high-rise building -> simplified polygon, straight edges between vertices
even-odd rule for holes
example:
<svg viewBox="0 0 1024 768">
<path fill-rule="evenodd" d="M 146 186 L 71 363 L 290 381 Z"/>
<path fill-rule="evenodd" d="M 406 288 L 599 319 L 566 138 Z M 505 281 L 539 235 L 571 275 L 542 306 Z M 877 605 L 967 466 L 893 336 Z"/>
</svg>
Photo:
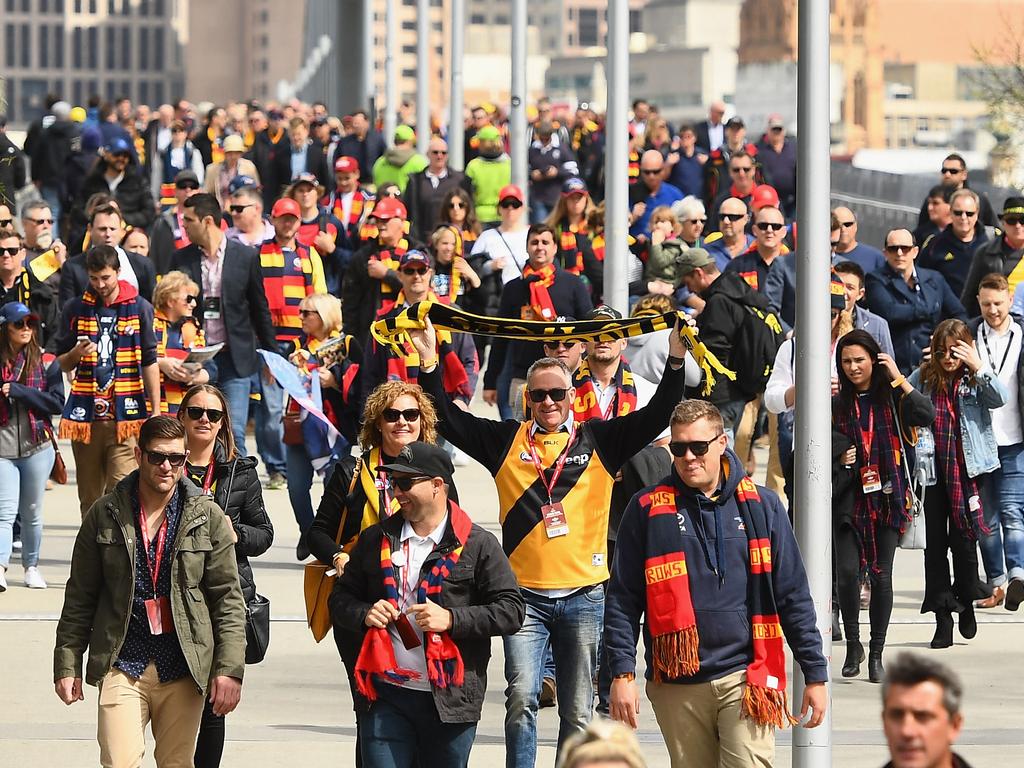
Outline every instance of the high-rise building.
<svg viewBox="0 0 1024 768">
<path fill-rule="evenodd" d="M 183 42 L 187 34 L 188 0 L 4 0 L 0 6 L 0 62 L 6 78 L 6 110 L 13 123 L 27 123 L 44 113 L 46 93 L 53 93 L 75 105 L 84 105 L 92 94 L 108 100 L 124 96 L 141 103 L 157 104 L 182 95 L 184 88 Z"/>
</svg>

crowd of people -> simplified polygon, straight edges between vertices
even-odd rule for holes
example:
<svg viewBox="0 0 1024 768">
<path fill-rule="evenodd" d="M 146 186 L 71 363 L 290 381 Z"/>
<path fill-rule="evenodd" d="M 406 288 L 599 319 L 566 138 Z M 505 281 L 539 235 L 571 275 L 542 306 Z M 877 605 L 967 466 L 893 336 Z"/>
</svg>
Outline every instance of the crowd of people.
<svg viewBox="0 0 1024 768">
<path fill-rule="evenodd" d="M 776 727 L 823 722 L 829 671 L 791 521 L 802 513 L 786 501 L 793 474 L 796 318 L 796 150 L 776 114 L 756 143 L 719 102 L 700 124 L 673 126 L 641 99 L 630 120 L 629 319 L 604 303 L 604 120 L 586 105 L 561 115 L 543 98 L 528 129 L 528 190 L 512 184 L 507 121 L 493 105 L 475 105 L 467 115 L 464 171 L 450 167 L 444 132 L 432 129 L 425 157 L 407 117 L 385 138 L 364 111 L 336 118 L 320 103 L 135 106 L 127 99 L 75 108 L 54 96 L 23 147 L 35 192 L 17 211 L 12 195 L 0 201 L 0 590 L 7 590 L 12 553 L 19 548 L 27 588 L 46 588 L 39 564 L 46 483 L 58 477 L 58 438 L 71 441 L 81 518 L 55 651 L 55 690 L 66 704 L 82 698 L 82 681 L 100 686 L 99 740 L 103 765 L 136 765 L 144 746 L 138 710 L 153 722 L 158 764 L 217 766 L 224 746 L 224 718 L 238 702 L 244 665 L 262 659 L 253 559 L 284 538 L 320 585 L 306 607 L 327 620 L 349 680 L 357 729 L 357 765 L 467 765 L 486 690 L 492 637 L 504 644 L 506 765 L 535 765 L 538 709 L 555 705 L 565 754 L 597 712 L 636 728 L 639 704 L 637 652 L 642 632 L 648 693 L 674 764 L 772 765 Z M 969 186 L 964 158 L 950 153 L 914 230 L 894 229 L 877 246 L 859 241 L 856 213 L 842 206 L 832 213 L 833 513 L 835 547 L 833 637 L 848 642 L 842 674 L 881 683 L 896 548 L 924 548 L 922 612 L 935 613 L 934 649 L 977 634 L 975 611 L 1024 602 L 1022 385 L 1024 197 L 1009 197 L 999 213 Z M 456 469 L 472 459 L 488 470 L 497 488 L 501 542 L 473 521 L 485 512 L 458 495 Z M 296 528 L 270 523 L 263 494 L 286 489 Z M 801 702 L 788 702 L 783 642 L 789 645 L 806 681 Z M 766 486 L 753 484 L 757 442 L 769 445 Z M 459 311 L 463 324 L 436 323 L 417 307 Z M 477 390 L 501 420 L 473 415 L 468 407 Z M 370 327 L 408 321 L 395 344 Z M 601 335 L 564 331 L 581 320 L 602 326 Z M 858 627 L 862 606 L 869 609 L 868 653 Z M 250 420 L 259 460 L 246 454 Z M 904 668 L 895 686 L 920 683 Z M 729 375 L 709 370 L 712 355 Z"/>
</svg>

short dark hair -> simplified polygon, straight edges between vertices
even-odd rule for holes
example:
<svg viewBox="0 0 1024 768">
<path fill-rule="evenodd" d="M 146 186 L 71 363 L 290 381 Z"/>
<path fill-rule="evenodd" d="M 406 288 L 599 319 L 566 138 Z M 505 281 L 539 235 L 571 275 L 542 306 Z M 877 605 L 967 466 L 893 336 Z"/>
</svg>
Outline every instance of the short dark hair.
<svg viewBox="0 0 1024 768">
<path fill-rule="evenodd" d="M 741 149 L 731 154 L 729 161 L 730 167 L 732 159 L 743 158 L 747 158 L 753 161 L 752 155 L 748 153 L 745 149 Z"/>
<path fill-rule="evenodd" d="M 96 273 L 101 272 L 108 267 L 116 271 L 120 271 L 120 261 L 118 252 L 113 246 L 105 245 L 94 245 L 87 252 L 84 260 L 87 273 Z"/>
<path fill-rule="evenodd" d="M 836 264 L 833 268 L 837 274 L 844 274 L 853 275 L 857 277 L 862 287 L 865 285 L 865 273 L 862 267 L 854 261 L 843 261 Z"/>
<path fill-rule="evenodd" d="M 936 660 L 915 653 L 902 652 L 886 665 L 885 676 L 882 687 L 882 701 L 884 706 L 892 685 L 914 686 L 927 682 L 934 682 L 943 688 L 943 706 L 952 718 L 960 713 L 963 694 L 963 687 L 959 676 L 948 666 Z"/>
<path fill-rule="evenodd" d="M 99 109 L 99 116 L 100 122 L 106 122 L 110 116 L 114 114 L 116 110 L 112 102 L 107 101 L 102 103 Z"/>
<path fill-rule="evenodd" d="M 689 123 L 684 123 L 679 126 L 677 131 L 677 135 L 681 136 L 684 132 L 691 132 L 696 133 L 695 126 Z"/>
<path fill-rule="evenodd" d="M 636 98 L 632 103 L 632 109 L 634 110 L 641 104 L 645 104 L 650 106 L 650 102 L 646 99 L 642 98 Z"/>
<path fill-rule="evenodd" d="M 955 161 L 959 163 L 961 167 L 961 170 L 966 170 L 967 166 L 966 162 L 963 156 L 958 153 L 951 153 L 944 158 L 943 162 L 950 161 Z"/>
<path fill-rule="evenodd" d="M 165 415 L 157 415 L 149 418 L 142 424 L 138 438 L 138 445 L 141 450 L 145 451 L 154 440 L 165 439 L 186 439 L 186 432 L 183 423 L 173 416 Z"/>
<path fill-rule="evenodd" d="M 214 195 L 209 193 L 198 193 L 186 199 L 184 203 L 184 207 L 193 209 L 200 221 L 204 220 L 208 216 L 212 218 L 215 225 L 219 226 L 221 221 L 222 208 Z"/>
<path fill-rule="evenodd" d="M 89 222 L 91 227 L 94 223 L 97 216 L 102 215 L 116 215 L 118 219 L 123 221 L 123 217 L 119 207 L 114 203 L 107 201 L 91 209 L 89 216 Z"/>
<path fill-rule="evenodd" d="M 948 204 L 952 195 L 955 190 L 941 185 L 934 185 L 929 191 L 927 198 L 940 198 Z"/>
<path fill-rule="evenodd" d="M 351 117 L 361 116 L 365 119 L 369 120 L 369 116 L 366 110 L 362 109 L 357 109 L 351 113 Z"/>
<path fill-rule="evenodd" d="M 530 225 L 527 234 L 527 242 L 529 242 L 534 236 L 545 232 L 550 233 L 554 242 L 558 243 L 558 237 L 554 228 L 545 222 L 541 222 Z"/>
</svg>

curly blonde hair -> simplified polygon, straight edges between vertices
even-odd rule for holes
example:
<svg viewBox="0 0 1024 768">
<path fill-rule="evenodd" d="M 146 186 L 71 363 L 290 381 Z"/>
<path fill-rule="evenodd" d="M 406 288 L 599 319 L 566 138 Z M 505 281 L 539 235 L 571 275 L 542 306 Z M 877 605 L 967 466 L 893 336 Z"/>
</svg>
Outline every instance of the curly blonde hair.
<svg viewBox="0 0 1024 768">
<path fill-rule="evenodd" d="M 188 274 L 174 269 L 163 276 L 153 292 L 153 306 L 158 310 L 164 311 L 175 294 L 180 290 L 184 289 L 193 293 L 198 293 L 198 287 Z"/>
<path fill-rule="evenodd" d="M 420 441 L 435 444 L 437 440 L 437 412 L 432 400 L 419 385 L 400 381 L 388 381 L 375 388 L 367 398 L 363 415 L 363 421 L 359 436 L 359 441 L 362 449 L 367 450 L 381 446 L 383 437 L 378 423 L 385 409 L 389 408 L 400 397 L 407 395 L 415 399 L 421 413 L 419 421 Z"/>
</svg>

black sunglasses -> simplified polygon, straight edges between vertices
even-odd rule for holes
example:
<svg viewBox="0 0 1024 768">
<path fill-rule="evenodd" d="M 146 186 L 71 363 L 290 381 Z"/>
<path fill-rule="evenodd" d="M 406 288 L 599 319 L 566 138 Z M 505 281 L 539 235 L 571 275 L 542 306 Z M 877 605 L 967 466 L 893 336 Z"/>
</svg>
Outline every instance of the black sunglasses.
<svg viewBox="0 0 1024 768">
<path fill-rule="evenodd" d="M 884 246 L 886 252 L 894 254 L 900 251 L 908 252 L 916 246 L 912 244 L 892 244 Z"/>
<path fill-rule="evenodd" d="M 549 396 L 553 402 L 562 402 L 566 397 L 568 393 L 568 388 L 553 388 L 551 389 L 532 389 L 528 390 L 529 399 L 534 403 L 543 403 Z"/>
<path fill-rule="evenodd" d="M 5 228 L 11 226 L 13 223 L 13 219 L 8 218 L 6 219 L 0 219 L 0 228 Z"/>
<path fill-rule="evenodd" d="M 407 422 L 411 423 L 420 420 L 421 412 L 419 408 L 412 408 L 401 410 L 393 408 L 385 408 L 382 413 L 383 419 L 389 423 L 394 423 L 398 422 L 399 418 L 403 418 Z"/>
<path fill-rule="evenodd" d="M 146 456 L 149 464 L 159 467 L 166 461 L 173 468 L 177 468 L 183 466 L 189 453 L 164 453 L 143 449 L 142 451 Z"/>
<path fill-rule="evenodd" d="M 961 173 L 965 169 L 942 167 L 940 172 L 944 175 L 949 175 Z"/>
<path fill-rule="evenodd" d="M 391 484 L 396 488 L 404 492 L 410 491 L 413 486 L 419 482 L 431 480 L 432 478 L 424 475 L 412 476 L 406 476 L 398 477 L 391 475 Z"/>
<path fill-rule="evenodd" d="M 55 223 L 53 218 L 39 218 L 41 219 L 26 218 L 26 220 L 31 222 L 36 225 L 51 224 Z M 10 224 L 12 220 L 6 220 L 5 224 Z"/>
<path fill-rule="evenodd" d="M 753 170 L 753 166 L 739 166 L 737 167 L 731 167 L 730 171 L 734 173 L 748 173 Z"/>
<path fill-rule="evenodd" d="M 210 408 L 206 408 L 195 406 L 188 406 L 185 410 L 190 419 L 196 421 L 200 420 L 205 414 L 211 423 L 216 423 L 220 422 L 223 416 L 223 411 L 218 409 Z"/>
<path fill-rule="evenodd" d="M 776 231 L 782 230 L 785 226 L 785 223 L 765 222 L 759 222 L 754 225 L 762 231 L 765 232 L 769 230 Z"/>
<path fill-rule="evenodd" d="M 686 223 L 693 225 L 698 224 L 696 223 L 706 224 L 708 218 L 698 218 L 686 220 Z"/>
<path fill-rule="evenodd" d="M 185 298 L 186 303 L 190 305 L 198 303 L 198 297 L 194 295 L 187 295 Z"/>
<path fill-rule="evenodd" d="M 739 221 L 748 215 L 745 213 L 721 213 L 719 217 L 722 220 L 733 222 Z"/>
<path fill-rule="evenodd" d="M 1018 226 L 1024 223 L 1024 218 L 1017 216 L 1004 216 L 1000 219 L 1008 226 Z"/>
<path fill-rule="evenodd" d="M 957 218 L 962 217 L 972 218 L 976 216 L 978 212 L 976 211 L 954 210 L 952 212 L 952 216 Z"/>
<path fill-rule="evenodd" d="M 10 322 L 15 329 L 22 330 L 27 327 L 33 329 L 37 327 L 37 321 L 33 318 L 25 318 Z"/>
<path fill-rule="evenodd" d="M 842 221 L 844 222 L 839 222 L 840 226 L 844 228 L 849 228 L 855 225 L 857 221 Z"/>
<path fill-rule="evenodd" d="M 677 457 L 684 457 L 689 450 L 694 456 L 699 457 L 707 454 L 711 444 L 725 433 L 719 433 L 710 440 L 684 441 L 674 441 L 669 443 L 670 452 Z"/>
<path fill-rule="evenodd" d="M 197 183 L 189 182 L 185 182 L 181 183 L 176 183 L 175 188 L 183 190 L 197 190 L 201 187 Z"/>
<path fill-rule="evenodd" d="M 522 207 L 523 203 L 521 201 L 510 199 L 499 202 L 499 207 L 504 208 L 510 208 L 517 209 Z"/>
<path fill-rule="evenodd" d="M 641 172 L 645 175 L 654 175 L 662 173 L 662 169 L 642 169 Z"/>
<path fill-rule="evenodd" d="M 0 255 L 4 255 L 15 256 L 21 251 L 21 246 L 16 247 L 12 247 L 0 248 Z"/>
<path fill-rule="evenodd" d="M 448 154 L 448 150 L 429 150 L 429 154 L 442 156 Z"/>
<path fill-rule="evenodd" d="M 428 270 L 427 268 L 408 268 L 408 267 L 401 270 L 402 273 L 408 276 L 417 275 L 421 276 L 426 274 Z"/>
<path fill-rule="evenodd" d="M 564 348 L 569 349 L 575 346 L 578 342 L 574 340 L 564 341 L 566 340 L 547 340 L 543 342 L 543 347 L 558 350 L 556 349 Z"/>
<path fill-rule="evenodd" d="M 248 208 L 253 206 L 253 204 L 247 204 L 243 205 L 233 205 L 229 206 L 229 209 L 232 214 L 240 214 L 244 212 Z"/>
</svg>

